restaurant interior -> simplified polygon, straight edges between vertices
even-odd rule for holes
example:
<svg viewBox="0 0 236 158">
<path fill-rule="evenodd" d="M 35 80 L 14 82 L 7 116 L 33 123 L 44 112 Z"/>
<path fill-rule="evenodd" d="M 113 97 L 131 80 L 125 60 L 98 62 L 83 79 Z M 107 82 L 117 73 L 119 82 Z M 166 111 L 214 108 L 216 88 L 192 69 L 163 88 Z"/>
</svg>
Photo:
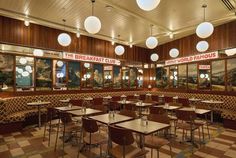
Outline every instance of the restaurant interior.
<svg viewBox="0 0 236 158">
<path fill-rule="evenodd" d="M 236 158 L 236 0 L 230 0 L 95 0 L 6 0 L 0 0 L 0 158 L 95 158 L 99 157 L 126 158 Z"/>
</svg>

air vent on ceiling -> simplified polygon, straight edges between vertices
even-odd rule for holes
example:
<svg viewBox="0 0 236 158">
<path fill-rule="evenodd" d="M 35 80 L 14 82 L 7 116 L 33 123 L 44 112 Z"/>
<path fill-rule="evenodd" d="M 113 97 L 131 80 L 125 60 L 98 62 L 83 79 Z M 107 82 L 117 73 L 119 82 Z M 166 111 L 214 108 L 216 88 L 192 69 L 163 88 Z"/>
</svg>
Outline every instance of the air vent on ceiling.
<svg viewBox="0 0 236 158">
<path fill-rule="evenodd" d="M 229 11 L 235 11 L 235 7 L 234 6 L 231 2 L 231 0 L 221 0 L 226 7 L 227 7 Z"/>
</svg>

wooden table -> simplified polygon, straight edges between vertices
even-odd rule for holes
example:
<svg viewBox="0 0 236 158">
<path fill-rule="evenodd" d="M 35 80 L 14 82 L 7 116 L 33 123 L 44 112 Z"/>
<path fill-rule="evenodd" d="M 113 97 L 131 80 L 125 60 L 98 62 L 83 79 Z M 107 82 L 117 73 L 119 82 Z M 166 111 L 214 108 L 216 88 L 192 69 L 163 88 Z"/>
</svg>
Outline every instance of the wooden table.
<svg viewBox="0 0 236 158">
<path fill-rule="evenodd" d="M 170 111 L 176 110 L 182 107 L 178 106 L 169 106 L 163 105 L 159 105 L 156 107 L 161 107 L 166 110 L 172 110 Z"/>
<path fill-rule="evenodd" d="M 142 124 L 141 119 L 134 119 L 136 120 L 132 120 L 116 124 L 116 126 L 128 129 L 136 133 L 140 134 L 140 147 L 142 148 L 144 147 L 145 137 L 145 136 L 156 132 L 170 127 L 170 125 L 152 121 L 148 121 L 148 123 L 147 125 L 143 125 L 143 122 Z"/>
<path fill-rule="evenodd" d="M 146 103 L 142 102 L 139 102 L 135 103 L 135 105 L 138 109 L 139 113 L 139 116 L 142 116 L 142 110 L 143 108 L 147 108 L 153 105 L 153 103 Z"/>
<path fill-rule="evenodd" d="M 62 112 L 64 112 L 68 111 L 79 110 L 83 108 L 79 106 L 70 106 L 72 107 L 66 106 L 62 106 L 64 107 L 55 107 L 53 108 Z"/>
<path fill-rule="evenodd" d="M 113 114 L 101 114 L 103 115 L 90 116 L 89 118 L 93 119 L 101 123 L 106 124 L 108 125 L 122 122 L 134 119 L 131 117 L 126 116 L 118 114 L 114 114 L 114 118 L 112 115 Z"/>
<path fill-rule="evenodd" d="M 196 114 L 203 115 L 208 113 L 212 111 L 211 110 L 205 109 L 197 109 L 193 110 L 195 109 L 188 107 L 184 107 L 178 110 L 189 111 L 195 111 Z"/>
<path fill-rule="evenodd" d="M 81 110 L 83 109 L 78 110 L 68 111 L 66 112 L 72 114 L 76 116 L 86 116 L 96 114 L 102 113 L 102 111 L 94 109 L 88 108 L 85 109 L 87 110 Z"/>
<path fill-rule="evenodd" d="M 211 111 L 211 122 L 215 122 L 214 121 L 213 117 L 214 109 L 213 105 L 219 104 L 223 104 L 223 101 L 219 101 L 209 100 L 204 100 L 200 102 L 208 104 Z"/>
<path fill-rule="evenodd" d="M 52 102 L 44 101 L 39 101 L 35 102 L 30 102 L 26 104 L 29 106 L 37 106 L 38 108 L 38 125 L 40 129 L 41 127 L 41 106 L 44 106 L 49 104 Z"/>
</svg>

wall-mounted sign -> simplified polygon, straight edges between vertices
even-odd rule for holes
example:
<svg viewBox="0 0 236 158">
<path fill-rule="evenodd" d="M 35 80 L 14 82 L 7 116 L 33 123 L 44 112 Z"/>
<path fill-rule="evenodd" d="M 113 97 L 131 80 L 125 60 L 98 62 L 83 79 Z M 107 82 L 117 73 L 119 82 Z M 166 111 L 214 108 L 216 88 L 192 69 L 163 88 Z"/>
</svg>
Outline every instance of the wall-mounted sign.
<svg viewBox="0 0 236 158">
<path fill-rule="evenodd" d="M 88 55 L 84 55 L 72 53 L 63 52 L 63 58 L 66 59 L 75 60 L 87 62 L 93 62 L 106 64 L 119 65 L 122 63 L 118 60 L 109 58 L 94 56 Z"/>
<path fill-rule="evenodd" d="M 216 52 L 207 53 L 196 55 L 185 57 L 178 58 L 170 60 L 167 60 L 165 61 L 165 65 L 172 65 L 186 63 L 198 61 L 213 59 L 215 59 L 219 57 L 218 52 L 219 51 L 214 51 Z"/>
<path fill-rule="evenodd" d="M 199 65 L 199 69 L 202 70 L 209 70 L 210 69 L 210 65 Z"/>
</svg>

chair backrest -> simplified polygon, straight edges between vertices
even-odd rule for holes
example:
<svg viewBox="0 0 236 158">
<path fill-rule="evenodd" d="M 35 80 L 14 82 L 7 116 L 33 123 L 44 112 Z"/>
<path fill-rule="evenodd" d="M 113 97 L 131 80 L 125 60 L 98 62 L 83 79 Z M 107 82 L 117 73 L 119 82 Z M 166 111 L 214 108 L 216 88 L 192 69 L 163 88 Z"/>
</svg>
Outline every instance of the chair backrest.
<svg viewBox="0 0 236 158">
<path fill-rule="evenodd" d="M 137 118 L 137 116 L 135 112 L 136 111 L 130 110 L 122 109 L 124 110 L 121 110 L 119 114 L 123 115 L 134 118 Z"/>
<path fill-rule="evenodd" d="M 149 114 L 148 116 L 148 120 L 157 122 L 166 124 L 170 124 L 170 119 L 167 114 Z"/>
<path fill-rule="evenodd" d="M 83 117 L 82 120 L 82 126 L 85 131 L 90 133 L 94 133 L 98 131 L 98 126 L 96 121 L 92 119 L 86 118 Z"/>
<path fill-rule="evenodd" d="M 182 104 L 183 106 L 188 107 L 189 106 L 189 102 L 188 98 L 178 98 L 178 102 Z"/>
<path fill-rule="evenodd" d="M 178 120 L 187 121 L 192 121 L 196 118 L 196 114 L 195 111 L 188 111 L 180 110 L 176 110 L 176 116 Z"/>
<path fill-rule="evenodd" d="M 165 103 L 168 103 L 173 102 L 173 97 L 165 96 L 164 99 Z"/>
<path fill-rule="evenodd" d="M 102 105 L 103 103 L 103 98 L 94 98 L 94 105 Z"/>
<path fill-rule="evenodd" d="M 62 123 L 68 123 L 72 122 L 72 118 L 71 114 L 65 112 L 61 112 L 60 115 L 61 115 L 61 119 Z"/>
<path fill-rule="evenodd" d="M 126 145 L 130 145 L 134 143 L 134 139 L 131 131 L 127 129 L 117 127 L 113 126 L 109 126 L 108 128 L 109 128 L 110 137 L 111 141 L 119 145 L 125 146 Z"/>
<path fill-rule="evenodd" d="M 153 106 L 149 108 L 150 114 L 166 114 L 166 110 L 161 107 L 155 106 Z"/>
<path fill-rule="evenodd" d="M 68 102 L 75 106 L 82 106 L 83 100 L 79 99 L 72 99 Z"/>
<path fill-rule="evenodd" d="M 145 99 L 144 102 L 152 102 L 152 95 L 145 95 Z"/>
<path fill-rule="evenodd" d="M 47 122 L 52 120 L 53 118 L 57 117 L 58 113 L 58 112 L 55 108 L 49 107 L 47 107 L 47 113 L 46 120 Z"/>
<path fill-rule="evenodd" d="M 134 104 L 125 104 L 124 107 L 124 109 L 128 110 L 132 110 L 135 111 L 136 109 L 136 105 Z"/>
</svg>

